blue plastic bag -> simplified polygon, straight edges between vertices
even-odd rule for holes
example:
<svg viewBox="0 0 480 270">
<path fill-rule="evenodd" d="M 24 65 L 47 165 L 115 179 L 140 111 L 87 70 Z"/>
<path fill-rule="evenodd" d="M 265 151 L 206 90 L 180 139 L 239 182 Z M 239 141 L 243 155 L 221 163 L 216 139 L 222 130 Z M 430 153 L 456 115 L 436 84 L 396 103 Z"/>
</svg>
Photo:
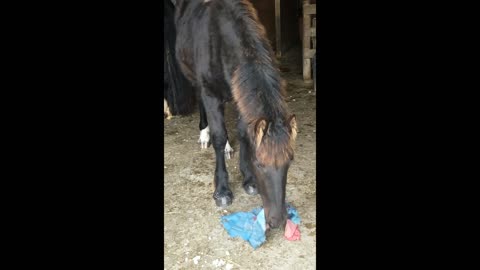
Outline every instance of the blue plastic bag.
<svg viewBox="0 0 480 270">
<path fill-rule="evenodd" d="M 221 219 L 222 224 L 231 237 L 240 237 L 246 241 L 255 249 L 262 245 L 266 239 L 265 233 L 266 225 L 264 209 L 260 208 L 256 208 L 249 212 L 239 212 L 224 216 Z M 299 224 L 301 220 L 296 209 L 291 204 L 287 204 L 287 211 L 288 217 L 294 224 Z"/>
</svg>

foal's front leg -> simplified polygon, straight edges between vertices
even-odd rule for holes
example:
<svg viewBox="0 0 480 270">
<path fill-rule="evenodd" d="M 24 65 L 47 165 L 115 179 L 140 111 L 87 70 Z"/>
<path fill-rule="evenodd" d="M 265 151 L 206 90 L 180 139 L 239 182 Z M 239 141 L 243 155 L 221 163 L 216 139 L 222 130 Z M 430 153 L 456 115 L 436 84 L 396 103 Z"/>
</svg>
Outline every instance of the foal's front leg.
<svg viewBox="0 0 480 270">
<path fill-rule="evenodd" d="M 233 194 L 229 188 L 228 179 L 228 173 L 226 169 L 224 152 L 227 141 L 227 135 L 224 120 L 224 107 L 218 98 L 207 96 L 202 93 L 202 100 L 205 106 L 205 110 L 211 135 L 212 144 L 215 150 L 216 162 L 215 175 L 214 177 L 215 191 L 213 195 L 217 206 L 224 207 L 230 205 L 233 199 Z"/>
<path fill-rule="evenodd" d="M 254 195 L 258 194 L 257 186 L 256 183 L 256 179 L 252 169 L 251 154 L 250 144 L 246 135 L 240 135 L 240 170 L 243 176 L 243 187 L 246 193 L 250 195 Z"/>
</svg>

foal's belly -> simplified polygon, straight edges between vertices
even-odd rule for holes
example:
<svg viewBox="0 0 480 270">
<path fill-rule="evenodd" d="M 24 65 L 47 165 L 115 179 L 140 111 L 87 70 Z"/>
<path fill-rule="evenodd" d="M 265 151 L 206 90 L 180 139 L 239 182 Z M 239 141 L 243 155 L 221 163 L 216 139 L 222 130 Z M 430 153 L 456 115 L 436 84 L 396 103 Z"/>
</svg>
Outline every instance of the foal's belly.
<svg viewBox="0 0 480 270">
<path fill-rule="evenodd" d="M 215 48 L 209 49 L 210 53 L 200 54 L 195 54 L 194 51 L 205 51 L 205 48 L 199 49 L 195 47 L 186 48 L 186 47 L 177 45 L 177 58 L 181 71 L 190 82 L 194 85 L 197 90 L 204 89 L 207 95 L 216 97 L 225 102 L 233 99 L 230 80 L 231 76 L 231 72 L 228 68 L 221 59 L 220 48 Z M 198 43 L 193 46 L 211 46 L 211 44 L 198 44 Z"/>
</svg>

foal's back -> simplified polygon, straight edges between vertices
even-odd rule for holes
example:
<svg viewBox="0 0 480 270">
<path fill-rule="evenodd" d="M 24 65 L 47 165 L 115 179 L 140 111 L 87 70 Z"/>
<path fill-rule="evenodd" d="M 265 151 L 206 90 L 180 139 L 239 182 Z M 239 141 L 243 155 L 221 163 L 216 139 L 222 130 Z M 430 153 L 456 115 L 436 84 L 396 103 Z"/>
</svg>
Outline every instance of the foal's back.
<svg viewBox="0 0 480 270">
<path fill-rule="evenodd" d="M 263 32 L 263 28 L 257 21 L 256 15 L 252 17 L 253 8 L 250 3 L 240 0 L 185 0 L 177 2 L 176 20 L 177 34 L 177 57 L 183 72 L 192 82 L 200 86 L 206 84 L 218 95 L 222 95 L 226 86 L 231 96 L 230 84 L 233 73 L 238 66 L 250 60 L 255 61 L 261 60 L 256 54 L 259 50 L 270 55 L 271 51 Z"/>
</svg>

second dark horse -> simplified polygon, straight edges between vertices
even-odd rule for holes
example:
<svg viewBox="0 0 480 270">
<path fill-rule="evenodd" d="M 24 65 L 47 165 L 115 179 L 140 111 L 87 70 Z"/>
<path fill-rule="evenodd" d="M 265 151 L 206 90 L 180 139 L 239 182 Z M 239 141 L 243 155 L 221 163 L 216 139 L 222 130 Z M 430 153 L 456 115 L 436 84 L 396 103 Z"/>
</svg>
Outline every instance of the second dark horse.
<svg viewBox="0 0 480 270">
<path fill-rule="evenodd" d="M 233 195 L 229 187 L 229 177 L 226 169 L 224 152 L 227 141 L 227 133 L 224 121 L 224 103 L 233 99 L 240 117 L 238 123 L 240 150 L 240 169 L 243 176 L 243 187 L 249 195 L 261 194 L 268 228 L 285 226 L 287 215 L 285 201 L 285 194 L 288 170 L 294 155 L 293 147 L 297 131 L 295 116 L 289 113 L 284 97 L 285 85 L 282 81 L 268 40 L 254 8 L 247 0 L 176 0 L 175 24 L 177 33 L 176 44 L 176 57 L 182 71 L 200 93 L 201 103 L 201 114 L 205 114 L 210 131 L 212 144 L 216 155 L 216 165 L 214 178 L 215 190 L 213 196 L 218 207 L 232 204 Z"/>
</svg>

